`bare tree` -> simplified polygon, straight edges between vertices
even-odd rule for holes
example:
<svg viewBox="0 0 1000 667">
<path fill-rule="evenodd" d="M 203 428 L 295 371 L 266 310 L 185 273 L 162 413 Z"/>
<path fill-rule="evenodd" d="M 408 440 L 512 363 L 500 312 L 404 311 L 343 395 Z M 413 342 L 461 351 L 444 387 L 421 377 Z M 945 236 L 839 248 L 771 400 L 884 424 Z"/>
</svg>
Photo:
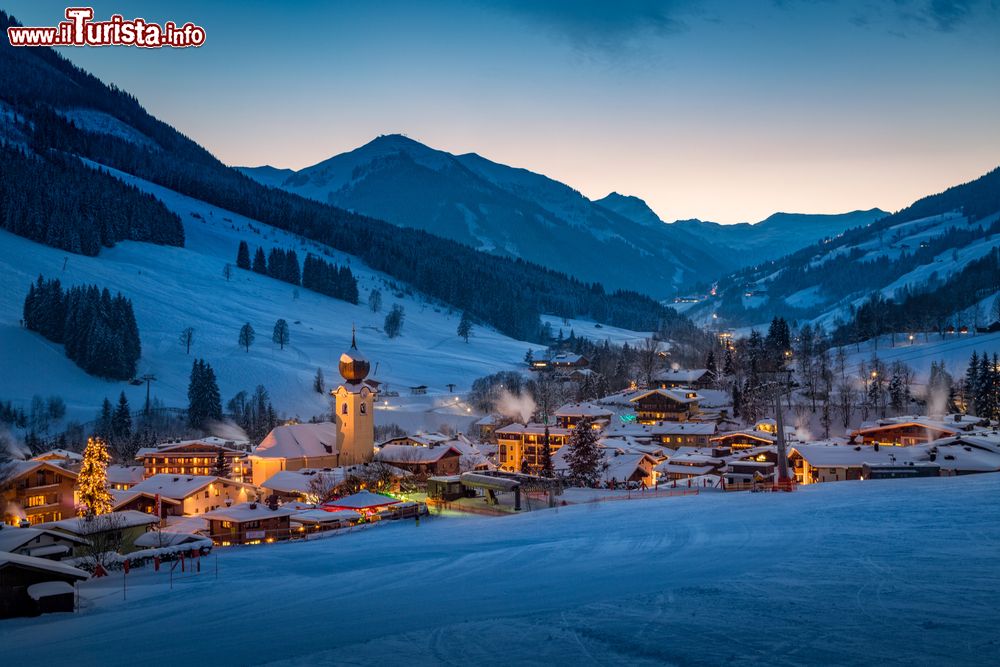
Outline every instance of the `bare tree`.
<svg viewBox="0 0 1000 667">
<path fill-rule="evenodd" d="M 638 365 L 644 379 L 647 387 L 651 387 L 653 383 L 653 377 L 659 367 L 662 349 L 660 342 L 651 337 L 643 340 L 638 349 Z"/>
<path fill-rule="evenodd" d="M 106 570 L 116 561 L 119 554 L 124 545 L 126 523 L 122 514 L 114 512 L 80 519 L 83 524 L 85 536 L 87 542 L 81 549 L 81 554 L 84 559 L 84 566 L 93 572 L 99 565 Z"/>
<path fill-rule="evenodd" d="M 223 277 L 225 278 L 227 282 L 231 279 L 232 273 L 232 268 L 231 264 L 227 263 L 224 266 L 222 273 Z"/>
<path fill-rule="evenodd" d="M 190 348 L 193 343 L 195 331 L 194 327 L 187 327 L 183 329 L 180 335 L 180 340 L 181 344 L 185 346 L 187 355 L 190 353 Z"/>
</svg>

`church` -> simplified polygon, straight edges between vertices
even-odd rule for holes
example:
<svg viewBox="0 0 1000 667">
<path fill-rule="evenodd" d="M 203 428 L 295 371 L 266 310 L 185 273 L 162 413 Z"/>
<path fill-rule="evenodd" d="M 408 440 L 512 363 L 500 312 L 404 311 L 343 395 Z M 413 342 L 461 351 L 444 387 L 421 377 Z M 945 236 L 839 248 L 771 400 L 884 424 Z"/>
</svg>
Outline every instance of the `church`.
<svg viewBox="0 0 1000 667">
<path fill-rule="evenodd" d="M 356 335 L 352 332 L 351 348 L 340 356 L 339 371 L 343 381 L 338 387 L 330 392 L 332 400 L 332 421 L 323 423 L 295 424 L 275 427 L 248 456 L 251 466 L 253 483 L 259 486 L 276 473 L 287 470 L 293 471 L 309 468 L 329 468 L 364 463 L 371 460 L 374 454 L 374 408 L 379 382 L 369 378 L 370 364 L 357 348 Z"/>
<path fill-rule="evenodd" d="M 351 465 L 369 461 L 374 453 L 374 405 L 377 393 L 378 382 L 368 379 L 371 363 L 358 351 L 355 334 L 352 330 L 352 340 L 350 349 L 341 355 L 339 362 L 339 370 L 344 382 L 332 391 L 334 420 L 337 427 L 337 450 L 339 454 L 339 465 Z"/>
</svg>

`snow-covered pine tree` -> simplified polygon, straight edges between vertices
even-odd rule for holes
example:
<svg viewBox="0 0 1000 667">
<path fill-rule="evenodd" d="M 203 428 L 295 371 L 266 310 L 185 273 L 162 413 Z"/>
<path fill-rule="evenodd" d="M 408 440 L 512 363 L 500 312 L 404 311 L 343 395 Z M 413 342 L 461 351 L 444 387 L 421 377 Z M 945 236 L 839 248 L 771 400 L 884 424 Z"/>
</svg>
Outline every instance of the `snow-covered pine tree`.
<svg viewBox="0 0 1000 667">
<path fill-rule="evenodd" d="M 539 474 L 544 477 L 550 478 L 554 477 L 554 472 L 553 463 L 550 446 L 550 435 L 549 428 L 546 424 L 540 454 L 540 467 Z"/>
<path fill-rule="evenodd" d="M 241 240 L 239 244 L 236 262 L 237 267 L 246 270 L 251 270 L 251 263 L 248 245 L 245 240 Z"/>
<path fill-rule="evenodd" d="M 117 407 L 115 410 L 112 420 L 112 426 L 113 440 L 116 442 L 128 440 L 132 434 L 132 421 L 130 411 L 130 407 L 124 392 L 121 391 Z"/>
<path fill-rule="evenodd" d="M 585 418 L 581 420 L 573 430 L 567 445 L 569 449 L 566 460 L 569 467 L 571 477 L 579 484 L 590 487 L 596 487 L 600 480 L 602 470 L 604 466 L 602 451 L 598 444 L 596 433 L 592 427 L 592 419 Z"/>
<path fill-rule="evenodd" d="M 196 359 L 193 364 L 189 383 L 188 394 L 189 405 L 188 410 L 188 424 L 194 428 L 202 428 L 207 422 L 222 420 L 221 398 L 214 372 L 211 366 L 201 359 Z"/>
<path fill-rule="evenodd" d="M 966 411 L 972 414 L 978 414 L 975 405 L 979 389 L 979 359 L 977 351 L 973 350 L 966 373 L 964 387 Z"/>
<path fill-rule="evenodd" d="M 110 460 L 110 456 L 104 443 L 100 438 L 91 437 L 88 442 L 83 454 L 83 460 L 77 482 L 80 502 L 79 511 L 80 516 L 92 517 L 112 512 L 112 498 L 107 486 L 107 465 Z"/>
<path fill-rule="evenodd" d="M 231 467 L 229 461 L 226 457 L 224 452 L 220 449 L 212 468 L 211 474 L 218 477 L 228 478 L 231 472 Z"/>
<path fill-rule="evenodd" d="M 110 400 L 105 396 L 101 410 L 97 418 L 94 434 L 98 437 L 106 440 L 110 438 L 113 431 L 113 417 L 114 409 Z"/>
<path fill-rule="evenodd" d="M 267 260 L 264 251 L 262 247 L 257 247 L 252 264 L 252 270 L 257 273 L 267 275 L 268 271 Z"/>
<path fill-rule="evenodd" d="M 316 392 L 321 394 L 325 394 L 325 381 L 323 372 L 321 367 L 317 367 L 316 373 L 314 378 L 313 387 Z"/>
</svg>

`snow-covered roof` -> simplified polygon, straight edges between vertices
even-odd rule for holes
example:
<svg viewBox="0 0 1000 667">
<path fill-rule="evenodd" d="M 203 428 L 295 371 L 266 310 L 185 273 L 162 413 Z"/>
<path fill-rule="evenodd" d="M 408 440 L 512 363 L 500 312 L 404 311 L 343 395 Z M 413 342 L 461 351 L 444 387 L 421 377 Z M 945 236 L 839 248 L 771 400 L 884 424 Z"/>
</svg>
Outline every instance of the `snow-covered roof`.
<svg viewBox="0 0 1000 667">
<path fill-rule="evenodd" d="M 399 503 L 400 501 L 394 498 L 374 493 L 364 490 L 352 495 L 328 502 L 323 506 L 338 509 L 365 509 L 384 506 Z"/>
<path fill-rule="evenodd" d="M 495 431 L 498 435 L 511 434 L 522 434 L 543 435 L 546 428 L 544 424 L 536 423 L 530 423 L 526 425 L 518 423 L 513 423 Z M 550 435 L 569 435 L 572 430 L 567 428 L 562 428 L 550 425 L 548 428 Z"/>
<path fill-rule="evenodd" d="M 405 445 L 384 445 L 375 456 L 375 460 L 399 465 L 410 464 L 428 464 L 438 462 L 447 455 L 461 456 L 463 452 L 452 446 L 439 445 L 432 447 Z"/>
<path fill-rule="evenodd" d="M 107 479 L 109 484 L 127 484 L 132 485 L 140 483 L 143 479 L 144 470 L 143 466 L 126 466 L 116 464 L 107 466 Z"/>
<path fill-rule="evenodd" d="M 61 581 L 50 581 L 46 582 L 41 582 L 30 586 L 25 590 L 32 599 L 37 601 L 43 598 L 57 595 L 70 594 L 74 594 L 74 588 L 71 584 Z"/>
<path fill-rule="evenodd" d="M 667 461 L 656 466 L 655 470 L 662 474 L 667 474 L 671 473 L 678 474 L 698 476 L 705 475 L 715 470 L 715 466 L 700 466 L 674 465 Z"/>
<path fill-rule="evenodd" d="M 607 418 L 612 416 L 613 411 L 606 407 L 590 402 L 575 402 L 565 404 L 555 411 L 556 417 L 584 417 Z"/>
<path fill-rule="evenodd" d="M 696 392 L 690 390 L 676 389 L 667 389 L 657 388 L 655 389 L 638 391 L 628 400 L 635 402 L 643 398 L 654 394 L 658 394 L 671 400 L 683 404 L 698 402 L 702 397 Z"/>
<path fill-rule="evenodd" d="M 50 461 L 38 461 L 34 460 L 20 461 L 15 460 L 5 469 L 5 481 L 9 481 L 26 475 L 39 469 L 46 469 L 54 471 L 67 476 L 73 479 L 77 479 L 77 474 L 58 465 Z"/>
<path fill-rule="evenodd" d="M 186 544 L 195 544 L 204 542 L 211 543 L 211 541 L 201 535 L 192 533 L 161 531 L 149 531 L 138 537 L 135 541 L 136 546 L 144 548 L 157 548 L 175 546 Z"/>
<path fill-rule="evenodd" d="M 294 459 L 306 457 L 322 457 L 337 453 L 337 425 L 330 422 L 278 426 L 272 430 L 253 451 L 254 456 L 266 458 L 275 458 Z"/>
<path fill-rule="evenodd" d="M 294 522 L 318 524 L 338 522 L 341 521 L 355 521 L 362 518 L 361 514 L 353 510 L 341 510 L 329 511 L 321 509 L 309 509 L 311 510 L 299 511 L 292 515 L 290 520 Z"/>
<path fill-rule="evenodd" d="M 292 509 L 280 507 L 274 510 L 270 509 L 266 504 L 246 502 L 227 508 L 222 508 L 205 513 L 201 516 L 208 519 L 233 521 L 238 523 L 261 519 L 290 516 L 296 511 Z"/>
<path fill-rule="evenodd" d="M 645 454 L 634 454 L 626 453 L 604 458 L 606 466 L 602 474 L 602 480 L 606 482 L 614 481 L 621 482 L 626 480 L 640 472 L 646 477 L 648 474 L 642 464 L 647 463 L 651 468 L 655 462 L 652 458 Z"/>
<path fill-rule="evenodd" d="M 47 559 L 4 552 L 0 552 L 0 567 L 7 564 L 18 565 L 35 569 L 44 570 L 56 574 L 74 577 L 81 580 L 89 579 L 89 575 L 84 571 L 59 562 Z"/>
<path fill-rule="evenodd" d="M 86 535 L 111 529 L 126 528 L 159 523 L 160 518 L 135 510 L 113 512 L 90 519 L 83 517 L 76 517 L 40 524 L 36 527 L 40 528 L 64 530 L 76 535 Z"/>
<path fill-rule="evenodd" d="M 671 369 L 655 374 L 653 380 L 659 382 L 668 382 L 691 383 L 699 381 L 704 375 L 708 373 L 708 369 Z"/>
<path fill-rule="evenodd" d="M 36 538 L 48 535 L 56 539 L 69 541 L 81 544 L 85 543 L 86 541 L 73 535 L 34 527 L 17 528 L 9 527 L 5 527 L 0 530 L 0 551 L 9 552 L 19 549 Z"/>
<path fill-rule="evenodd" d="M 233 480 L 210 475 L 178 475 L 162 473 L 150 477 L 132 487 L 129 491 L 137 493 L 141 492 L 151 494 L 158 494 L 163 497 L 181 500 L 189 497 L 213 483 L 225 485 L 247 486 Z"/>
<path fill-rule="evenodd" d="M 74 462 L 78 462 L 83 460 L 82 454 L 64 449 L 60 448 L 55 448 L 32 457 L 32 460 L 63 459 Z"/>
</svg>

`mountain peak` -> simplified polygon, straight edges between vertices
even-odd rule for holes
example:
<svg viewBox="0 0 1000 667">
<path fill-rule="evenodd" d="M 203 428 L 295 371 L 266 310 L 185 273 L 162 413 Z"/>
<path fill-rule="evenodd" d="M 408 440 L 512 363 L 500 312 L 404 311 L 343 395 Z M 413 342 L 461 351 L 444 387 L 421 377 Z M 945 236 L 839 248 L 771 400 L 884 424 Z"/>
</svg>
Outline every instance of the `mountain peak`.
<svg viewBox="0 0 1000 667">
<path fill-rule="evenodd" d="M 654 226 L 663 224 L 662 220 L 641 198 L 630 195 L 623 195 L 616 192 L 612 192 L 605 197 L 594 202 L 596 204 L 621 215 L 637 223 L 649 226 Z"/>
</svg>

